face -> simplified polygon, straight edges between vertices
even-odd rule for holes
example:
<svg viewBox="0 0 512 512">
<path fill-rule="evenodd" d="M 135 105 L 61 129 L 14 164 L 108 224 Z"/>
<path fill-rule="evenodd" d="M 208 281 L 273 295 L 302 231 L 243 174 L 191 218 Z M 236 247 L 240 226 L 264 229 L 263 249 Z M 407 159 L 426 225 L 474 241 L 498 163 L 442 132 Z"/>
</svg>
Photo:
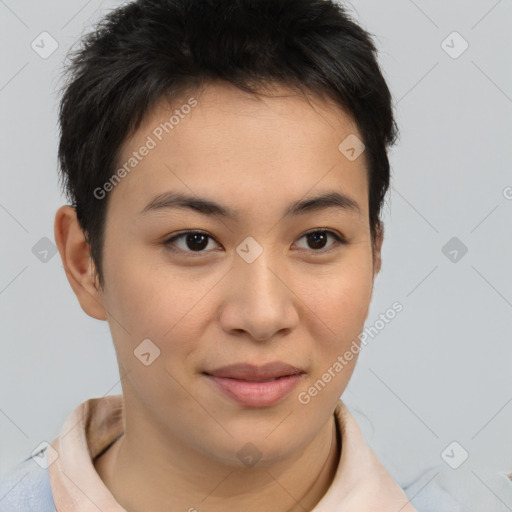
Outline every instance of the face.
<svg viewBox="0 0 512 512">
<path fill-rule="evenodd" d="M 350 161 L 337 147 L 351 133 L 362 139 L 354 122 L 335 105 L 314 97 L 307 99 L 284 88 L 275 88 L 275 96 L 256 98 L 224 85 L 210 85 L 201 92 L 171 106 L 163 101 L 149 114 L 134 136 L 125 142 L 118 163 L 120 168 L 137 150 L 139 161 L 110 191 L 103 254 L 105 286 L 96 296 L 110 327 L 122 376 L 128 422 L 142 435 L 150 431 L 180 446 L 236 466 L 250 441 L 256 447 L 263 465 L 291 457 L 313 441 L 328 421 L 354 369 L 357 356 L 341 365 L 339 357 L 353 346 L 367 316 L 381 246 L 372 254 L 368 209 L 368 184 L 364 154 Z M 179 113 L 166 130 L 162 128 L 178 108 Z M 89 310 L 84 297 L 81 306 L 93 316 L 101 317 Z"/>
</svg>

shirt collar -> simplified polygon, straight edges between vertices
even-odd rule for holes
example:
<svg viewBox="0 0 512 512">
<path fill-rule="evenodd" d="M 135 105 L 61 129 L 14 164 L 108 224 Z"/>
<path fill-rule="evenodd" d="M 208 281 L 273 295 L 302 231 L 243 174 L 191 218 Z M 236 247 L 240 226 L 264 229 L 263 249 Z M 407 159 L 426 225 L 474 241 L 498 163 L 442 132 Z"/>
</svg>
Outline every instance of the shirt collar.
<svg viewBox="0 0 512 512">
<path fill-rule="evenodd" d="M 123 404 L 122 394 L 87 400 L 78 406 L 67 418 L 58 437 L 51 443 L 55 450 L 48 450 L 49 474 L 55 505 L 58 511 L 79 512 L 126 512 L 115 499 L 94 468 L 93 459 L 100 455 L 124 433 Z M 382 512 L 416 512 L 403 491 L 379 461 L 371 448 L 367 445 L 355 420 L 344 403 L 339 400 L 334 412 L 341 439 L 341 455 L 333 482 L 312 512 L 329 512 L 355 510 L 362 512 L 378 510 Z"/>
</svg>

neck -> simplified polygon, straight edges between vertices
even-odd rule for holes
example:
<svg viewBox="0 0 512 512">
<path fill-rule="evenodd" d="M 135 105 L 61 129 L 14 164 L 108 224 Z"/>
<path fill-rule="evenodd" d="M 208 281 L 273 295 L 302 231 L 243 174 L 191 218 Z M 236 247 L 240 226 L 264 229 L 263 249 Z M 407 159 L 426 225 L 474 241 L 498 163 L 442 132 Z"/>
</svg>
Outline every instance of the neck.
<svg viewBox="0 0 512 512">
<path fill-rule="evenodd" d="M 311 511 L 327 491 L 333 480 L 338 464 L 341 445 L 334 414 L 316 438 L 302 451 L 291 458 L 269 467 L 236 468 L 215 462 L 178 444 L 170 449 L 162 449 L 162 444 L 157 436 L 130 435 L 128 424 L 125 433 L 110 448 L 93 462 L 97 472 L 118 503 L 129 512 L 141 512 L 147 510 L 168 512 L 206 510 L 210 512 L 219 512 L 232 509 L 253 512 L 264 510 L 268 512 L 298 512 Z M 185 461 L 186 465 L 175 463 Z"/>
</svg>

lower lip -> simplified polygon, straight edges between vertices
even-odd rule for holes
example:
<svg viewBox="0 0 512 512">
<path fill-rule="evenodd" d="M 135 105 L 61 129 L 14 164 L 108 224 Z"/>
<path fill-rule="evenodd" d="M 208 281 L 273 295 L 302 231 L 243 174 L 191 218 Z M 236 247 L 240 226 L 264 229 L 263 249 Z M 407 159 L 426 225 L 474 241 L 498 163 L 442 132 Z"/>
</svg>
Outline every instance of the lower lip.
<svg viewBox="0 0 512 512">
<path fill-rule="evenodd" d="M 287 395 L 296 387 L 303 374 L 296 374 L 265 382 L 240 380 L 229 378 L 206 375 L 212 381 L 229 397 L 241 405 L 249 407 L 264 407 L 274 405 Z"/>
</svg>

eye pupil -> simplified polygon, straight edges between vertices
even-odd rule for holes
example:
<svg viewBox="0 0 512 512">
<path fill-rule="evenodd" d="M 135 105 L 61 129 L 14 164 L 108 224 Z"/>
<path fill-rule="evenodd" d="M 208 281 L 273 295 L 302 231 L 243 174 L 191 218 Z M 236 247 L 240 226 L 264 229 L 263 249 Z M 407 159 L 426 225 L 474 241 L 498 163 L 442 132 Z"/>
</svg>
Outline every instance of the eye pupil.
<svg viewBox="0 0 512 512">
<path fill-rule="evenodd" d="M 208 242 L 208 236 L 200 233 L 193 233 L 187 235 L 186 239 L 188 248 L 193 251 L 199 251 L 203 249 L 207 246 Z M 193 244 L 197 244 L 200 246 L 195 245 Z"/>
<path fill-rule="evenodd" d="M 319 249 L 323 248 L 327 239 L 326 233 L 324 232 L 315 232 L 307 235 L 309 240 L 307 241 L 312 242 L 313 246 L 312 248 Z M 311 243 L 310 246 L 311 248 Z"/>
</svg>

